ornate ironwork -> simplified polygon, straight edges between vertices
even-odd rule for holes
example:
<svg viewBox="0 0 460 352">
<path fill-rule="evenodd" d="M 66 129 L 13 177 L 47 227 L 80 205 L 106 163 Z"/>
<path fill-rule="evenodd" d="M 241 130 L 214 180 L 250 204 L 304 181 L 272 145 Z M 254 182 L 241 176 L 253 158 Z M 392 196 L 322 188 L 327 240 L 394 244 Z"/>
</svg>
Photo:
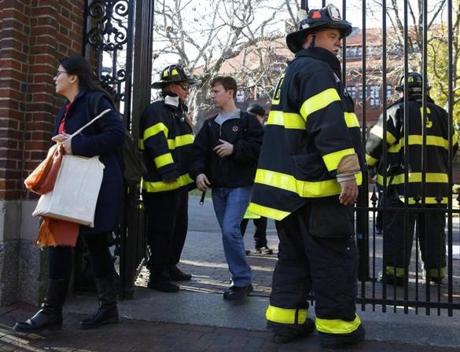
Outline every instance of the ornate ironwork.
<svg viewBox="0 0 460 352">
<path fill-rule="evenodd" d="M 133 1 L 125 0 L 89 0 L 87 6 L 87 29 L 85 43 L 87 56 L 91 56 L 89 52 L 94 51 L 96 54 L 96 75 L 103 85 L 110 87 L 115 94 L 116 101 L 125 101 L 126 94 L 125 89 L 126 80 L 130 74 L 127 74 L 126 62 L 129 61 L 128 56 L 132 54 L 127 48 L 132 40 L 132 25 L 130 25 L 130 16 L 133 16 Z M 119 107 L 124 111 L 123 105 Z"/>
</svg>

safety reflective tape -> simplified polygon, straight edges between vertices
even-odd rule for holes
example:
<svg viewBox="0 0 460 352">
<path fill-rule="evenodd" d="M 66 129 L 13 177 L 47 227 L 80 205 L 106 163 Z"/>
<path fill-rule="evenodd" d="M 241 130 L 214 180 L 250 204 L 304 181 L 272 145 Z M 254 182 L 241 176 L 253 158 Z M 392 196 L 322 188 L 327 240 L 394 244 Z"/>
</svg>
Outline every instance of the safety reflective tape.
<svg viewBox="0 0 460 352">
<path fill-rule="evenodd" d="M 432 278 L 439 278 L 441 279 L 445 277 L 446 273 L 446 267 L 440 267 L 442 268 L 437 268 L 429 269 L 427 275 Z"/>
<path fill-rule="evenodd" d="M 143 136 L 143 140 L 144 142 L 149 138 L 161 132 L 163 132 L 166 138 L 167 138 L 168 134 L 168 129 L 165 124 L 162 123 L 158 123 L 144 130 Z"/>
<path fill-rule="evenodd" d="M 355 113 L 345 112 L 344 115 L 345 121 L 348 128 L 360 127 L 359 119 Z"/>
<path fill-rule="evenodd" d="M 361 321 L 357 313 L 354 320 L 350 322 L 338 319 L 323 319 L 316 317 L 315 322 L 316 328 L 318 332 L 330 334 L 348 334 L 354 332 L 361 325 Z"/>
<path fill-rule="evenodd" d="M 282 126 L 287 129 L 296 129 L 305 130 L 306 127 L 305 122 L 301 115 L 294 113 L 290 113 L 279 111 L 272 110 L 269 114 L 266 125 L 275 125 Z"/>
<path fill-rule="evenodd" d="M 369 166 L 374 166 L 378 163 L 378 159 L 373 158 L 371 155 L 367 154 L 366 155 L 366 161 Z"/>
<path fill-rule="evenodd" d="M 153 159 L 157 168 L 160 168 L 167 165 L 174 163 L 173 157 L 172 156 L 170 152 L 163 154 Z"/>
<path fill-rule="evenodd" d="M 266 185 L 295 193 L 304 198 L 313 198 L 329 196 L 340 194 L 341 188 L 335 178 L 333 179 L 321 181 L 309 181 L 297 180 L 294 176 L 278 172 L 262 169 L 257 169 L 255 180 L 255 183 Z M 355 175 L 358 186 L 362 183 L 362 173 L 360 172 Z"/>
<path fill-rule="evenodd" d="M 252 202 L 251 202 L 246 210 L 252 213 L 257 214 L 261 216 L 277 220 L 281 220 L 288 216 L 291 213 L 284 211 L 283 211 L 265 206 Z"/>
<path fill-rule="evenodd" d="M 169 182 L 167 183 L 162 181 L 152 182 L 144 180 L 143 179 L 142 186 L 144 190 L 151 193 L 158 192 L 174 190 L 192 183 L 194 182 L 188 174 L 180 175 L 174 182 Z"/>
<path fill-rule="evenodd" d="M 448 197 L 444 197 L 440 198 L 436 197 L 425 197 L 425 204 L 448 204 Z M 407 204 L 413 205 L 416 204 L 422 205 L 422 200 L 420 199 L 416 201 L 413 197 L 408 197 L 408 199 Z M 404 196 L 400 196 L 400 200 L 403 202 L 405 202 L 405 198 Z"/>
<path fill-rule="evenodd" d="M 172 76 L 178 75 L 178 70 L 177 69 L 173 69 L 172 72 Z"/>
<path fill-rule="evenodd" d="M 383 139 L 383 130 L 382 126 L 376 125 L 371 129 L 370 133 L 376 136 L 381 139 Z M 386 140 L 389 144 L 393 144 L 397 141 L 396 137 L 387 130 L 386 133 Z"/>
<path fill-rule="evenodd" d="M 302 116 L 306 121 L 309 115 L 313 113 L 326 107 L 332 103 L 336 101 L 340 101 L 341 100 L 339 95 L 335 88 L 329 88 L 311 97 L 304 101 L 301 107 L 300 112 Z"/>
<path fill-rule="evenodd" d="M 298 309 L 291 309 L 281 308 L 269 305 L 266 311 L 266 320 L 269 321 L 282 324 L 305 324 L 308 314 L 307 309 L 296 308 Z"/>
<path fill-rule="evenodd" d="M 324 162 L 329 172 L 336 170 L 342 159 L 346 156 L 355 154 L 355 152 L 354 148 L 348 148 L 342 150 L 327 154 L 322 156 Z"/>
<path fill-rule="evenodd" d="M 445 173 L 425 173 L 425 181 L 428 183 L 448 183 L 448 175 Z M 405 181 L 405 176 L 403 172 L 402 174 L 398 174 L 392 177 L 387 175 L 387 184 L 388 186 L 391 179 L 392 185 L 399 184 L 403 184 Z M 408 175 L 408 183 L 422 183 L 422 173 L 418 172 L 414 173 L 409 172 Z M 383 175 L 379 174 L 377 176 L 377 180 L 379 184 L 383 185 Z"/>
<path fill-rule="evenodd" d="M 194 138 L 193 134 L 188 134 L 184 135 L 177 136 L 173 139 L 168 139 L 168 146 L 170 150 L 173 150 L 180 147 L 192 144 L 194 140 Z"/>
<path fill-rule="evenodd" d="M 448 140 L 438 136 L 428 135 L 426 137 L 426 145 L 431 146 L 435 146 L 444 148 L 448 150 L 449 146 Z M 421 135 L 409 135 L 408 137 L 408 141 L 409 145 L 422 145 L 423 143 L 423 136 Z"/>
<path fill-rule="evenodd" d="M 385 274 L 387 275 L 395 277 L 402 278 L 405 276 L 405 269 L 401 267 L 387 266 L 386 265 Z"/>
</svg>

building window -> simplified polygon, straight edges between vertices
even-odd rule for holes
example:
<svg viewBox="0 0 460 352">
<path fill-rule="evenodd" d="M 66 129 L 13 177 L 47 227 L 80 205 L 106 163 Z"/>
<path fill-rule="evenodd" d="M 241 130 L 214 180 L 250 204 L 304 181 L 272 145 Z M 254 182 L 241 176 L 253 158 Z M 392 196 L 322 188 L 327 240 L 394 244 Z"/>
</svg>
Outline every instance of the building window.
<svg viewBox="0 0 460 352">
<path fill-rule="evenodd" d="M 369 90 L 370 106 L 379 106 L 380 104 L 380 87 L 376 85 L 371 85 L 373 86 L 369 86 Z"/>
<path fill-rule="evenodd" d="M 352 99 L 356 99 L 356 96 L 357 90 L 356 86 L 350 86 L 346 88 L 348 89 L 347 90 L 349 94 Z"/>
</svg>

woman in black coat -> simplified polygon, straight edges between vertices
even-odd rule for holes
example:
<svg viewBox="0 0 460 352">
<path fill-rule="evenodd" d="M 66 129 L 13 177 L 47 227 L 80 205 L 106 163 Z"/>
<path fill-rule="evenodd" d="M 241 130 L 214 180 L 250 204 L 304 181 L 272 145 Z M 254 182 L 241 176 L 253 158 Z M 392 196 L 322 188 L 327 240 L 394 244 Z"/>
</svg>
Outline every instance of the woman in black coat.
<svg viewBox="0 0 460 352">
<path fill-rule="evenodd" d="M 80 226 L 79 236 L 87 245 L 95 278 L 99 301 L 99 309 L 95 314 L 79 322 L 82 329 L 94 328 L 104 324 L 118 322 L 118 313 L 113 278 L 114 268 L 108 241 L 111 236 L 111 232 L 117 225 L 121 207 L 123 187 L 122 173 L 118 156 L 118 151 L 124 140 L 124 127 L 109 95 L 92 80 L 91 68 L 85 59 L 79 55 L 62 59 L 54 78 L 57 93 L 65 97 L 67 102 L 57 114 L 54 141 L 62 143 L 65 153 L 88 157 L 99 155 L 99 159 L 105 166 L 101 188 L 98 197 L 95 214 L 94 227 Z M 66 246 L 48 247 L 49 271 L 48 292 L 40 310 L 27 321 L 15 323 L 14 330 L 27 333 L 40 331 L 44 329 L 60 329 L 62 325 L 62 310 L 72 270 L 72 247 Z M 94 113 L 103 112 L 106 108 L 111 110 L 76 136 L 69 138 L 71 134 L 95 117 Z"/>
</svg>

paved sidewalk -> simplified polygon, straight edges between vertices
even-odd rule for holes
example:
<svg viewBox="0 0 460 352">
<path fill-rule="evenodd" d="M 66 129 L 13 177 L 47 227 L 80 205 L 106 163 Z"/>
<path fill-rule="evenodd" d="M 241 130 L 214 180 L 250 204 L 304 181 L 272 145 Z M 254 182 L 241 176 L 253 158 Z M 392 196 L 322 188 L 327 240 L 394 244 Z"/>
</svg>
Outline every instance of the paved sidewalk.
<svg viewBox="0 0 460 352">
<path fill-rule="evenodd" d="M 72 296 L 65 307 L 65 322 L 63 330 L 55 334 L 26 335 L 13 334 L 10 329 L 15 321 L 28 318 L 37 308 L 23 304 L 0 308 L 0 351 L 82 351 L 281 351 L 326 351 L 320 348 L 317 334 L 289 345 L 275 345 L 270 340 L 271 335 L 265 328 L 264 312 L 268 302 L 273 268 L 276 262 L 276 255 L 266 256 L 250 255 L 248 259 L 253 270 L 256 291 L 242 304 L 232 304 L 222 299 L 222 291 L 228 284 L 229 276 L 222 249 L 220 233 L 209 198 L 203 206 L 198 206 L 198 198 L 190 197 L 190 229 L 182 257 L 181 268 L 193 274 L 193 280 L 183 285 L 180 293 L 170 294 L 157 292 L 144 288 L 148 274 L 143 271 L 138 280 L 134 299 L 121 301 L 119 305 L 122 323 L 90 331 L 78 330 L 78 320 L 96 309 L 96 298 L 91 296 Z M 389 306 L 387 313 L 382 313 L 380 308 L 373 312 L 368 307 L 366 312 L 359 311 L 367 331 L 367 342 L 348 351 L 454 352 L 460 350 L 460 320 L 456 317 L 437 316 L 434 310 L 430 316 L 413 314 L 405 315 L 399 309 L 395 314 Z M 274 249 L 277 245 L 277 236 L 271 222 L 268 233 L 269 246 Z M 247 248 L 253 250 L 253 230 L 251 221 L 245 239 Z"/>
</svg>

